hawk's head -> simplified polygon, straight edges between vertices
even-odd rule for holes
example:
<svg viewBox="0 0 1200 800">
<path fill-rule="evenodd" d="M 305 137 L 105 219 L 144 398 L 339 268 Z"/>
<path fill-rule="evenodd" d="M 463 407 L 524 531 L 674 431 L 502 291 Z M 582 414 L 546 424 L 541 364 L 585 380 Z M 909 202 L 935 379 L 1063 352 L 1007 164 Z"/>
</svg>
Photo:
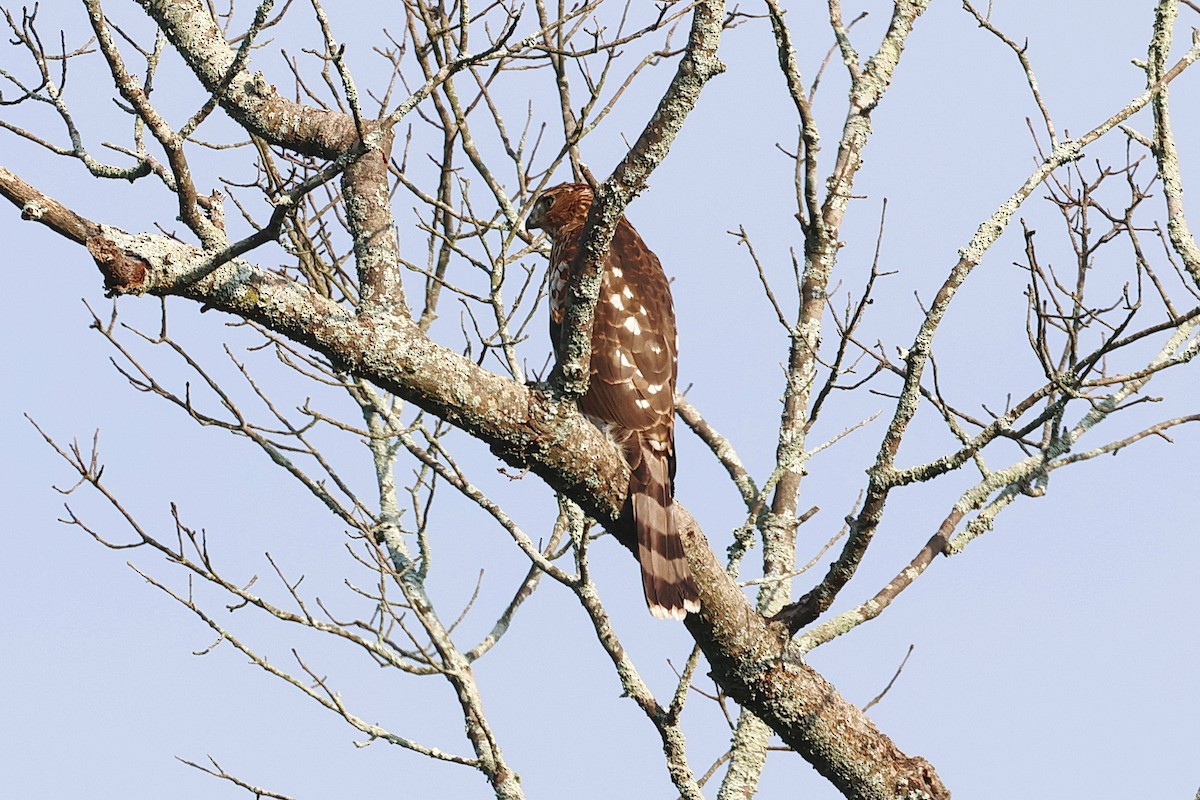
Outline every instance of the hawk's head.
<svg viewBox="0 0 1200 800">
<path fill-rule="evenodd" d="M 593 199 L 593 192 L 587 184 L 570 183 L 557 185 L 546 190 L 539 196 L 528 216 L 526 223 L 528 229 L 543 229 L 553 237 L 560 228 L 577 224 L 582 225 L 585 220 Z"/>
</svg>

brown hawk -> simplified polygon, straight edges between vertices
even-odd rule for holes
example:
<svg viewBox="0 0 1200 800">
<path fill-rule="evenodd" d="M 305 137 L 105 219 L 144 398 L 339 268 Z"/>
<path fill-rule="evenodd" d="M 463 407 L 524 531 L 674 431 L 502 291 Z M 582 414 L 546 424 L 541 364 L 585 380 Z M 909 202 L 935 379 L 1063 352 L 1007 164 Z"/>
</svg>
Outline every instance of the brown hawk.
<svg viewBox="0 0 1200 800">
<path fill-rule="evenodd" d="M 655 617 L 682 619 L 687 613 L 700 611 L 698 592 L 685 558 L 673 510 L 673 483 L 676 463 L 673 439 L 674 393 L 677 371 L 677 335 L 670 288 L 658 258 L 650 251 L 632 225 L 622 216 L 617 225 L 603 268 L 601 288 L 595 311 L 591 343 L 590 378 L 587 391 L 579 400 L 580 411 L 606 432 L 622 450 L 631 472 L 628 501 L 622 525 L 632 527 L 617 533 L 635 534 L 647 606 Z M 571 273 L 594 192 L 585 184 L 563 184 L 546 190 L 533 206 L 526 227 L 544 229 L 552 241 L 549 272 L 551 342 L 559 359 L 561 330 Z"/>
</svg>

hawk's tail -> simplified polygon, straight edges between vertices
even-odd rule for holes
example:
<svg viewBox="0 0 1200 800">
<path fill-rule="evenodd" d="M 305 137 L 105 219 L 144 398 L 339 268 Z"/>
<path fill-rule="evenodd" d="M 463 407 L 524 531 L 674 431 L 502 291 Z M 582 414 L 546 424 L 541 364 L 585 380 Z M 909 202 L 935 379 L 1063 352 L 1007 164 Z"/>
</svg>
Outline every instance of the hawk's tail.
<svg viewBox="0 0 1200 800">
<path fill-rule="evenodd" d="M 637 462 L 631 466 L 630 497 L 646 602 L 652 615 L 658 618 L 683 619 L 688 612 L 695 613 L 700 609 L 699 595 L 684 554 L 682 542 L 676 526 L 673 504 L 673 494 L 668 455 L 653 448 L 652 443 L 644 441 L 640 444 Z"/>
</svg>

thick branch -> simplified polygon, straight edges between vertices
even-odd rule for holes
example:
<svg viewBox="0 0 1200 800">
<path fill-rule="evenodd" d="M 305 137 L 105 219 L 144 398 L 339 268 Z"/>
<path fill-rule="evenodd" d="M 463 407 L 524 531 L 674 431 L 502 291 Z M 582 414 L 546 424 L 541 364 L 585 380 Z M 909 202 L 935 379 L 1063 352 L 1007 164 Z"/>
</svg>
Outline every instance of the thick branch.
<svg viewBox="0 0 1200 800">
<path fill-rule="evenodd" d="M 759 717 L 848 798 L 949 798 L 949 793 L 929 763 L 924 758 L 907 756 L 863 714 L 861 710 L 841 697 L 833 686 L 804 662 L 782 657 L 788 639 L 785 627 L 768 623 L 752 610 L 741 591 L 726 576 L 693 517 L 681 508 L 678 518 L 684 536 L 689 562 L 698 584 L 702 601 L 702 615 L 689 615 L 686 624 L 710 662 L 713 676 L 729 696 Z"/>
<path fill-rule="evenodd" d="M 509 462 L 524 464 L 603 523 L 615 521 L 625 500 L 629 471 L 605 437 L 576 411 L 573 403 L 557 404 L 520 384 L 487 371 L 454 352 L 433 343 L 404 315 L 355 315 L 306 286 L 236 259 L 193 282 L 190 277 L 207 256 L 202 250 L 162 235 L 133 235 L 102 225 L 99 232 L 85 239 L 114 294 L 176 294 L 258 323 L 324 354 L 342 369 L 357 374 L 486 441 Z M 941 797 L 948 796 L 926 761 L 906 756 L 855 707 L 842 699 L 826 681 L 802 663 L 786 663 L 782 658 L 788 634 L 782 625 L 768 626 L 716 560 L 694 518 L 677 506 L 689 561 L 701 592 L 703 611 L 687 621 L 726 692 L 760 716 L 850 798 Z M 12 190 L 3 179 L 11 173 L 0 172 L 0 187 L 7 197 Z"/>
<path fill-rule="evenodd" d="M 341 178 L 347 225 L 352 237 L 361 295 L 361 310 L 369 312 L 407 313 L 406 302 L 398 267 L 400 256 L 391 204 L 388 163 L 391 155 L 392 136 L 390 131 L 373 131 L 363 142 L 366 152 L 351 162 Z"/>
<path fill-rule="evenodd" d="M 239 66 L 235 51 L 230 48 L 203 0 L 138 0 L 139 5 L 158 25 L 207 90 L 219 95 L 220 104 L 242 127 L 274 144 L 300 153 L 326 158 L 334 158 L 354 145 L 359 137 L 351 115 L 308 107 L 285 99 L 261 72 L 252 74 Z"/>
<path fill-rule="evenodd" d="M 1167 229 L 1171 242 L 1193 280 L 1200 286 L 1200 252 L 1186 219 L 1183 198 L 1183 183 L 1170 118 L 1168 89 L 1165 85 L 1156 93 L 1152 107 L 1155 121 L 1153 149 L 1164 191 L 1168 216 Z M 1164 0 L 1158 4 L 1146 68 L 1148 84 L 1152 87 L 1163 81 L 1175 23 L 1178 12 L 1178 3 L 1173 0 Z"/>
<path fill-rule="evenodd" d="M 20 210 L 22 220 L 39 222 L 63 236 L 81 244 L 99 233 L 100 226 L 93 222 L 79 215 L 56 200 L 42 193 L 0 165 L 0 195 L 7 199 Z"/>
</svg>

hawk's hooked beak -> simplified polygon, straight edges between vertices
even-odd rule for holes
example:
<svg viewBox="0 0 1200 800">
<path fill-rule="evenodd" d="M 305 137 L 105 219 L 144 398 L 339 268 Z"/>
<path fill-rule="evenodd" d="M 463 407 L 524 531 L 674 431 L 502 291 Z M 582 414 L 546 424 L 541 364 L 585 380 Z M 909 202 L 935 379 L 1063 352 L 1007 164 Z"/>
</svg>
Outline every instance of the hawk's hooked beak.
<svg viewBox="0 0 1200 800">
<path fill-rule="evenodd" d="M 549 198 L 543 194 L 534 204 L 526 219 L 525 227 L 529 230 L 539 229 L 543 229 L 545 213 L 548 209 L 550 205 Z"/>
</svg>

